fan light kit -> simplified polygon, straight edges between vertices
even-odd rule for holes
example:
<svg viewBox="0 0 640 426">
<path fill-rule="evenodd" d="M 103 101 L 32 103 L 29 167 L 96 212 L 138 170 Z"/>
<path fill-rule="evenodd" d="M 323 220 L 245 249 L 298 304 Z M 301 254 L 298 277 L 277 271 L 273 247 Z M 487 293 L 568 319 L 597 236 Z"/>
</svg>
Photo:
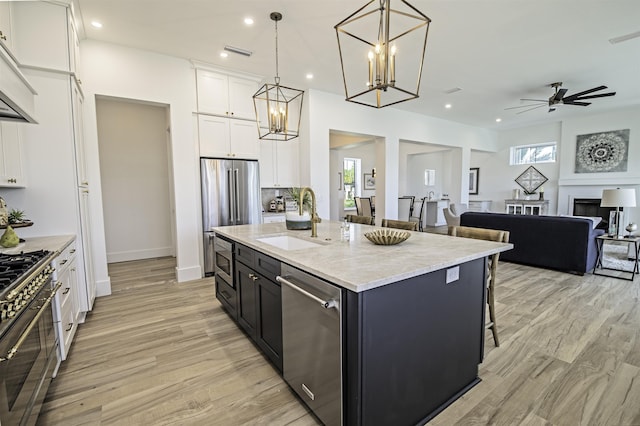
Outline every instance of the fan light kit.
<svg viewBox="0 0 640 426">
<path fill-rule="evenodd" d="M 530 108 L 516 113 L 519 114 L 546 106 L 550 107 L 549 108 L 548 112 L 552 112 L 556 110 L 555 106 L 560 104 L 564 105 L 587 106 L 591 104 L 590 102 L 583 102 L 584 100 L 597 98 L 614 96 L 616 92 L 603 93 L 599 94 L 591 94 L 601 90 L 607 89 L 607 86 L 600 86 L 574 94 L 567 96 L 565 96 L 568 89 L 559 88 L 562 86 L 562 82 L 556 82 L 549 85 L 555 89 L 555 93 L 550 96 L 548 100 L 540 99 L 529 99 L 527 98 L 521 99 L 521 101 L 536 102 L 531 104 L 507 108 L 505 110 L 524 108 Z"/>
</svg>

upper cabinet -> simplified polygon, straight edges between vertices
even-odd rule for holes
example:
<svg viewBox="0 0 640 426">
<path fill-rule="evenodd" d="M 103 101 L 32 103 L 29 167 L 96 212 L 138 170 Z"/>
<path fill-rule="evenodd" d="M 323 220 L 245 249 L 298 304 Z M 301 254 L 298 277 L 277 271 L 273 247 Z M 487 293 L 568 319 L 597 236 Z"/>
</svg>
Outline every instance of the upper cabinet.
<svg viewBox="0 0 640 426">
<path fill-rule="evenodd" d="M 233 76 L 201 69 L 196 69 L 198 113 L 202 113 L 218 115 L 233 118 L 255 120 L 255 111 L 253 103 L 253 96 L 258 89 L 258 82 L 255 80 Z"/>
<path fill-rule="evenodd" d="M 23 154 L 19 128 L 19 124 L 10 122 L 0 122 L 0 187 L 26 187 L 25 178 L 23 172 Z"/>
<path fill-rule="evenodd" d="M 256 125 L 254 121 L 226 119 L 228 118 L 205 115 L 198 115 L 198 126 L 200 153 L 201 157 L 233 158 L 242 159 L 257 159 L 259 155 L 258 141 Z"/>
<path fill-rule="evenodd" d="M 64 5 L 40 1 L 30 1 L 28 2 L 13 2 L 12 17 L 13 50 L 18 60 L 22 65 L 76 73 L 76 49 L 78 45 L 76 32 L 70 7 Z"/>
<path fill-rule="evenodd" d="M 283 141 L 263 140 L 259 142 L 260 150 L 260 167 L 261 187 L 299 187 L 299 144 L 298 140 Z"/>
<path fill-rule="evenodd" d="M 12 29 L 11 18 L 11 2 L 7 1 L 0 1 L 0 45 L 4 45 L 7 50 L 12 50 L 12 34 L 11 27 Z"/>
</svg>

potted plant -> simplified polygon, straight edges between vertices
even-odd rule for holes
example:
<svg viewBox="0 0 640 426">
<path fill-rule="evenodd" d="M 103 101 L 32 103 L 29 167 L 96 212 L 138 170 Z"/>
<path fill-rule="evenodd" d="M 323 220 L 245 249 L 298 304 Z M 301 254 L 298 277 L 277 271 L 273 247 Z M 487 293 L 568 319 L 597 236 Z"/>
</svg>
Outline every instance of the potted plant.
<svg viewBox="0 0 640 426">
<path fill-rule="evenodd" d="M 293 187 L 288 190 L 288 195 L 294 200 L 295 200 L 298 206 L 303 205 L 303 212 L 300 216 L 299 210 L 286 212 L 286 228 L 292 230 L 306 230 L 311 229 L 311 215 L 310 211 L 312 206 L 311 195 L 309 192 L 305 192 L 304 196 L 304 200 L 300 201 L 300 196 L 301 188 Z"/>
</svg>

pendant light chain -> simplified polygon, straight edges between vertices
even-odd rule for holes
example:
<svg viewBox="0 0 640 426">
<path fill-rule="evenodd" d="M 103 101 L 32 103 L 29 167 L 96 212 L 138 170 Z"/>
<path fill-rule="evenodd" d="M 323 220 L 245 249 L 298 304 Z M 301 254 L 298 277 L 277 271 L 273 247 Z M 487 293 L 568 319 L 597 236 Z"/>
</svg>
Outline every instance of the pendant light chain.
<svg viewBox="0 0 640 426">
<path fill-rule="evenodd" d="M 276 50 L 275 48 L 276 56 L 275 54 L 276 64 L 276 74 L 275 79 L 276 85 L 279 85 L 280 80 L 279 75 L 279 71 L 278 50 L 278 20 L 280 19 L 275 19 L 275 42 Z"/>
</svg>

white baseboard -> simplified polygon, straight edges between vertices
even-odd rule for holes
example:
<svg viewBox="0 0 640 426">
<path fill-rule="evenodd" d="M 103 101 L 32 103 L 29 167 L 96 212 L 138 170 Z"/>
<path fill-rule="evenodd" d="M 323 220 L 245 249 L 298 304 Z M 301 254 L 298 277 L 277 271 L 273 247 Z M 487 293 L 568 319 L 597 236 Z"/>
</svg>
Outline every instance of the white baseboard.
<svg viewBox="0 0 640 426">
<path fill-rule="evenodd" d="M 96 297 L 106 296 L 111 295 L 111 287 L 110 278 L 109 278 L 105 280 L 96 281 Z"/>
<path fill-rule="evenodd" d="M 180 268 L 176 267 L 176 275 L 178 283 L 182 282 L 196 280 L 202 278 L 202 270 L 200 265 L 197 265 L 186 268 Z"/>
<path fill-rule="evenodd" d="M 160 247 L 162 248 L 157 248 L 140 250 L 136 250 L 107 253 L 107 262 L 112 263 L 154 258 L 169 256 L 173 256 L 173 251 L 171 247 Z"/>
</svg>

